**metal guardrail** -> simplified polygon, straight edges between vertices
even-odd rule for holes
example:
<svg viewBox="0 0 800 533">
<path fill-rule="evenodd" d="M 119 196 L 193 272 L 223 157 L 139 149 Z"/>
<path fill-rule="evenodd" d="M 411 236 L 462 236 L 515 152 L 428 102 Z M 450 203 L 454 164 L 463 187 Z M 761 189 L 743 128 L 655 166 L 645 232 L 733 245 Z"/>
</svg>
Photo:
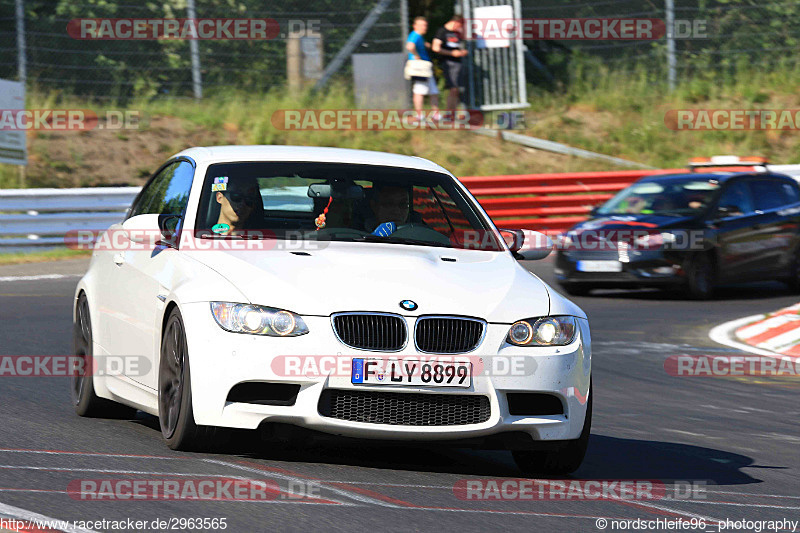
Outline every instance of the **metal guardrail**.
<svg viewBox="0 0 800 533">
<path fill-rule="evenodd" d="M 575 223 L 585 220 L 591 208 L 607 200 L 615 193 L 642 177 L 661 173 L 688 172 L 684 169 L 666 170 L 636 170 L 502 176 L 487 176 L 465 177 L 459 178 L 478 199 L 492 219 L 501 227 L 529 229 L 555 233 L 565 231 Z M 103 229 L 121 220 L 141 188 L 137 187 L 117 187 L 113 188 L 50 189 L 20 189 L 0 190 L 0 252 L 21 251 L 44 247 L 64 246 L 64 236 L 71 230 Z M 769 165 L 769 170 L 789 175 L 800 181 L 800 165 Z M 287 200 L 283 197 L 271 199 L 282 203 Z"/>
<path fill-rule="evenodd" d="M 88 229 L 102 229 L 120 221 L 140 189 L 139 187 L 117 187 L 113 188 L 48 189 L 20 189 L 0 190 L 0 250 L 5 251 L 38 247 L 50 247 L 64 245 L 64 236 L 69 230 Z"/>
</svg>

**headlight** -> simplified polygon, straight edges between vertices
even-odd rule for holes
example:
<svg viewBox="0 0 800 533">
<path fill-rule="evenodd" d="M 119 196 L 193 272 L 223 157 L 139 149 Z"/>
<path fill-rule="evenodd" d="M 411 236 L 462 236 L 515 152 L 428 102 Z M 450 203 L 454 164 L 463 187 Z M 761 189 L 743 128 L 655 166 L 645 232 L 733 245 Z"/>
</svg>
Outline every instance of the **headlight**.
<svg viewBox="0 0 800 533">
<path fill-rule="evenodd" d="M 308 333 L 308 329 L 301 317 L 289 311 L 249 304 L 222 302 L 211 302 L 211 311 L 217 323 L 225 330 L 231 332 L 283 337 L 302 335 Z"/>
<path fill-rule="evenodd" d="M 658 233 L 656 234 L 651 234 L 642 236 L 635 239 L 634 243 L 637 247 L 649 249 L 662 247 L 669 244 L 673 244 L 676 240 L 676 236 L 672 233 Z"/>
<path fill-rule="evenodd" d="M 511 326 L 507 338 L 508 343 L 520 346 L 560 346 L 570 344 L 574 338 L 577 329 L 576 318 L 569 316 L 552 316 L 550 317 L 535 318 L 518 321 Z"/>
</svg>

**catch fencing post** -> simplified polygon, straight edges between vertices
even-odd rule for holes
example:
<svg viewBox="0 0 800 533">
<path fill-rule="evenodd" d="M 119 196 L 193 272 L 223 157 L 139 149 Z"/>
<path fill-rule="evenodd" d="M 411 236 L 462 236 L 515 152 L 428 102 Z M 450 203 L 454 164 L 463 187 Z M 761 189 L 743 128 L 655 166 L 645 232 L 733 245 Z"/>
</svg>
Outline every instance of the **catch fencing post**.
<svg viewBox="0 0 800 533">
<path fill-rule="evenodd" d="M 676 61 L 675 40 L 674 29 L 675 25 L 674 20 L 674 0 L 665 0 L 666 20 L 667 53 L 668 75 L 668 86 L 671 91 L 675 89 L 676 81 Z"/>
<path fill-rule="evenodd" d="M 201 69 L 199 53 L 199 46 L 197 40 L 199 36 L 197 32 L 195 2 L 194 0 L 187 0 L 187 10 L 188 18 L 193 21 L 195 32 L 194 38 L 190 38 L 189 42 L 192 68 L 192 76 L 194 97 L 199 100 L 202 99 L 202 88 Z"/>
</svg>

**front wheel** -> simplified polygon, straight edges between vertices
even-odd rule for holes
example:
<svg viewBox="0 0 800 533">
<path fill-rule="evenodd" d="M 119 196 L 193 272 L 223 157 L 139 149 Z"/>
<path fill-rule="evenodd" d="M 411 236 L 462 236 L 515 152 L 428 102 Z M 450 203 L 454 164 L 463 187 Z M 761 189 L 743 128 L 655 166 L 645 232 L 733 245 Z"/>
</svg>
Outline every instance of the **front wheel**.
<svg viewBox="0 0 800 533">
<path fill-rule="evenodd" d="M 584 296 L 588 295 L 591 291 L 591 287 L 584 283 L 562 283 L 561 287 L 568 295 L 575 296 Z"/>
<path fill-rule="evenodd" d="M 800 247 L 795 251 L 792 260 L 789 274 L 785 280 L 785 282 L 789 288 L 791 293 L 794 294 L 800 293 Z"/>
<path fill-rule="evenodd" d="M 591 430 L 593 391 L 590 383 L 588 400 L 583 428 L 579 438 L 575 440 L 565 441 L 564 445 L 555 450 L 538 451 L 534 450 L 524 450 L 512 451 L 512 455 L 518 467 L 527 475 L 543 474 L 552 475 L 564 475 L 572 473 L 579 468 L 582 463 L 586 453 Z"/>
<path fill-rule="evenodd" d="M 222 431 L 216 427 L 196 425 L 193 412 L 189 359 L 184 325 L 179 310 L 175 307 L 169 315 L 162 339 L 160 354 L 158 402 L 160 429 L 167 444 L 171 449 L 187 451 L 189 450 L 200 451 L 214 448 L 222 443 L 221 435 Z"/>
<path fill-rule="evenodd" d="M 687 262 L 685 269 L 687 277 L 687 291 L 690 297 L 697 300 L 705 300 L 711 298 L 714 290 L 715 276 L 714 266 L 709 254 L 703 253 L 691 257 Z"/>
</svg>

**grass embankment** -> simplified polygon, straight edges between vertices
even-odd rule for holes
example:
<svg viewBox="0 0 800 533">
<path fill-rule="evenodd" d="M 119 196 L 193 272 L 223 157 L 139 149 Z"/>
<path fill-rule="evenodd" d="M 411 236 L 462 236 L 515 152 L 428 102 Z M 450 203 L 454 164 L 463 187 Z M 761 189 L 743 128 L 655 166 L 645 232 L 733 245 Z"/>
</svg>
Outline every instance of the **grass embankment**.
<svg viewBox="0 0 800 533">
<path fill-rule="evenodd" d="M 718 68 L 698 70 L 690 80 L 680 82 L 674 92 L 668 91 L 662 77 L 640 71 L 628 75 L 612 72 L 600 65 L 574 73 L 574 80 L 566 92 L 559 94 L 534 89 L 530 95 L 531 108 L 528 113 L 528 134 L 662 168 L 684 167 L 689 158 L 724 154 L 766 156 L 773 163 L 800 163 L 800 135 L 799 131 L 673 131 L 665 125 L 665 115 L 669 110 L 688 109 L 800 109 L 800 66 L 789 64 L 769 70 L 761 70 L 753 66 L 739 67 L 740 75 L 721 75 Z"/>
<path fill-rule="evenodd" d="M 139 111 L 142 120 L 138 129 L 113 131 L 63 132 L 29 132 L 30 163 L 27 178 L 28 186 L 61 187 L 140 184 L 165 158 L 189 146 L 221 144 L 289 144 L 344 147 L 394 152 L 430 158 L 460 176 L 613 169 L 609 164 L 529 149 L 461 131 L 285 131 L 274 127 L 271 120 L 274 112 L 287 109 L 331 109 L 354 108 L 351 91 L 335 86 L 316 95 L 275 90 L 262 95 L 233 93 L 209 95 L 200 103 L 187 99 L 134 100 L 125 104 L 99 103 L 30 91 L 27 108 L 88 108 L 103 116 L 106 109 Z M 800 162 L 800 137 L 797 131 L 673 131 L 665 125 L 664 116 L 669 109 L 800 109 L 800 68 L 794 66 L 749 72 L 747 76 L 724 76 L 701 71 L 669 93 L 662 78 L 642 71 L 612 72 L 599 64 L 576 66 L 569 86 L 561 92 L 530 88 L 526 134 L 662 168 L 682 167 L 690 157 L 720 154 L 762 155 L 777 163 Z M 0 188 L 18 185 L 17 167 L 0 164 Z"/>
</svg>

